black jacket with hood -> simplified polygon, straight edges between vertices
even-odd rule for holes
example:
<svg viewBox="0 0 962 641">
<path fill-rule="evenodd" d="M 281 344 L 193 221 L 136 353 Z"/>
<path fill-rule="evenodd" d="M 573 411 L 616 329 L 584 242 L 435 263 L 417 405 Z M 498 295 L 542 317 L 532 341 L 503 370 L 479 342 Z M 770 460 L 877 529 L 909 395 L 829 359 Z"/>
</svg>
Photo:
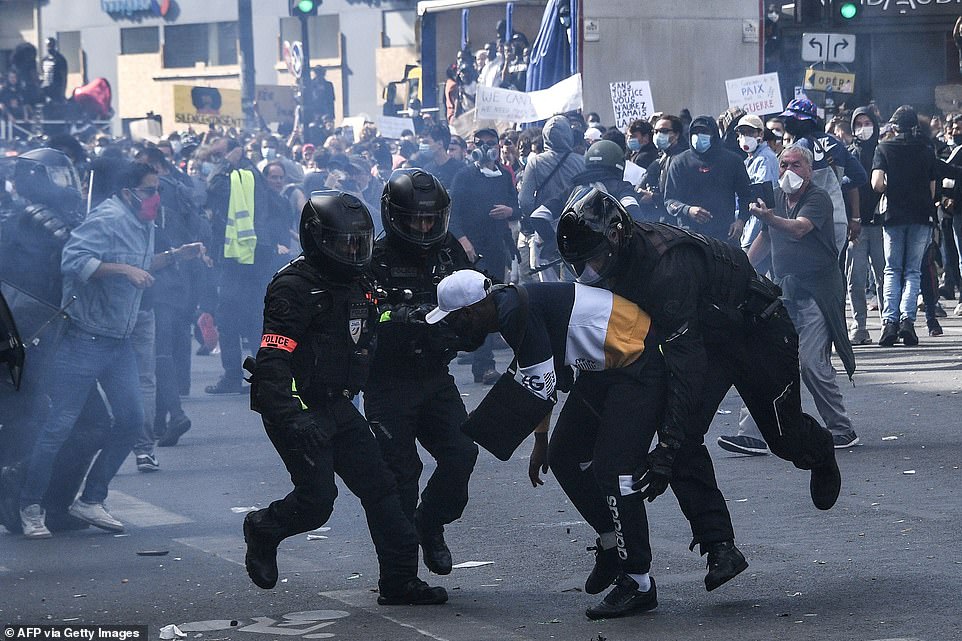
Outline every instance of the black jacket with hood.
<svg viewBox="0 0 962 641">
<path fill-rule="evenodd" d="M 738 155 L 724 148 L 714 119 L 709 116 L 700 116 L 694 119 L 690 129 L 708 128 L 711 136 L 711 146 L 706 152 L 699 154 L 693 149 L 686 150 L 672 160 L 665 185 L 665 204 L 669 214 L 676 216 L 695 231 L 724 241 L 728 240 L 729 229 L 734 220 L 733 212 L 736 208 L 736 194 L 738 198 L 738 218 L 747 221 L 750 216 L 749 205 L 752 200 L 750 181 L 745 165 Z M 697 223 L 688 214 L 692 206 L 701 206 L 711 213 L 712 219 L 704 224 Z"/>
<path fill-rule="evenodd" d="M 849 147 L 849 152 L 859 160 L 867 174 L 871 173 L 874 156 L 879 140 L 880 127 L 874 112 L 866 107 L 860 107 L 854 111 L 851 120 L 851 127 L 854 134 L 855 128 L 855 120 L 860 115 L 866 116 L 871 120 L 873 128 L 872 137 L 865 142 L 853 136 L 853 141 Z M 882 217 L 877 212 L 877 206 L 881 195 L 872 188 L 870 180 L 859 187 L 859 200 L 861 225 L 878 225 L 883 222 Z"/>
</svg>

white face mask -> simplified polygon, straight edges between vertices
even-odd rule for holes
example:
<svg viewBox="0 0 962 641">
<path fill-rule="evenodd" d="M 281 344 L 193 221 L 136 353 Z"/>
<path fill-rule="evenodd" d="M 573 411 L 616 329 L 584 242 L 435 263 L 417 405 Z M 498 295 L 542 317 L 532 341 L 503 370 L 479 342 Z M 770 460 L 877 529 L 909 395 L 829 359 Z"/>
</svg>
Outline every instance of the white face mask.
<svg viewBox="0 0 962 641">
<path fill-rule="evenodd" d="M 738 144 L 742 150 L 750 154 L 756 150 L 759 144 L 758 138 L 742 135 L 738 135 Z"/>
<path fill-rule="evenodd" d="M 875 129 L 871 126 L 864 126 L 856 129 L 854 133 L 855 137 L 862 141 L 867 141 L 871 139 Z"/>
<path fill-rule="evenodd" d="M 804 179 L 794 172 L 788 169 L 781 177 L 779 180 L 779 185 L 783 192 L 787 194 L 796 194 L 802 186 L 804 182 Z"/>
<path fill-rule="evenodd" d="M 490 178 L 498 177 L 502 175 L 501 171 L 498 169 L 490 169 L 486 167 L 478 165 L 483 176 Z"/>
</svg>

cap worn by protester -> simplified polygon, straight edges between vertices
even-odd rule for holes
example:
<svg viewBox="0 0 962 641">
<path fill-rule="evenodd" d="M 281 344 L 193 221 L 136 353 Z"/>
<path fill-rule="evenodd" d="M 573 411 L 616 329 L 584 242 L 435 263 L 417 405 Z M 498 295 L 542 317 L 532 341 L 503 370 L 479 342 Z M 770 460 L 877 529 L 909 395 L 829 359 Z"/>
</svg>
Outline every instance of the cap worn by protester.
<svg viewBox="0 0 962 641">
<path fill-rule="evenodd" d="M 599 128 L 591 127 L 586 130 L 584 135 L 584 139 L 590 143 L 594 143 L 601 139 L 603 134 Z"/>
<path fill-rule="evenodd" d="M 737 130 L 740 128 L 745 127 L 757 130 L 765 130 L 764 124 L 759 116 L 753 114 L 749 114 L 742 117 L 738 122 L 735 128 Z"/>
<path fill-rule="evenodd" d="M 438 307 L 427 314 L 425 319 L 428 324 L 438 323 L 451 313 L 475 304 L 485 299 L 490 292 L 492 285 L 492 281 L 482 273 L 472 270 L 459 270 L 441 280 L 437 287 Z"/>
<path fill-rule="evenodd" d="M 786 110 L 780 115 L 783 117 L 791 117 L 803 120 L 818 120 L 817 106 L 812 101 L 806 98 L 795 98 L 787 106 Z"/>
</svg>

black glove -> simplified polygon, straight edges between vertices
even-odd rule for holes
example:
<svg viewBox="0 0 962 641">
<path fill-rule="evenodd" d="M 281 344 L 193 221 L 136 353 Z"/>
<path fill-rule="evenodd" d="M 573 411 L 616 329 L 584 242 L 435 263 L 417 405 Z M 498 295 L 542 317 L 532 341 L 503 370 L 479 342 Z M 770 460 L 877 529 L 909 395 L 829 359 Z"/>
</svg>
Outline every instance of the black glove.
<svg viewBox="0 0 962 641">
<path fill-rule="evenodd" d="M 426 324 L 425 318 L 429 308 L 426 306 L 400 306 L 391 311 L 390 316 L 390 320 L 397 323 L 420 324 Z"/>
<path fill-rule="evenodd" d="M 651 502 L 667 490 L 671 478 L 673 462 L 677 449 L 660 442 L 653 451 L 648 454 L 645 465 L 638 469 L 633 476 L 634 481 L 631 489 L 641 492 L 642 498 Z"/>
<path fill-rule="evenodd" d="M 306 416 L 297 421 L 291 429 L 292 436 L 297 446 L 312 449 L 322 449 L 328 446 L 330 441 L 330 435 L 327 430 L 311 417 Z"/>
</svg>

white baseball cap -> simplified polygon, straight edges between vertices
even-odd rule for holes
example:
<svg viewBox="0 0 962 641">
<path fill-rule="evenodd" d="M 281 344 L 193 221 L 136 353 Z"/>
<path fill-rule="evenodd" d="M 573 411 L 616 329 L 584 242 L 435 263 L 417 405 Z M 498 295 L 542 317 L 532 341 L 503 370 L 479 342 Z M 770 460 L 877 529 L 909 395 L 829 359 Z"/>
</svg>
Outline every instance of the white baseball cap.
<svg viewBox="0 0 962 641">
<path fill-rule="evenodd" d="M 602 131 L 595 127 L 591 127 L 586 130 L 584 135 L 584 139 L 593 143 L 601 139 L 603 135 Z"/>
<path fill-rule="evenodd" d="M 438 323 L 451 313 L 479 302 L 486 298 L 492 286 L 491 280 L 481 273 L 470 269 L 457 271 L 441 280 L 437 287 L 438 307 L 426 315 L 426 323 L 431 324 Z"/>
</svg>

